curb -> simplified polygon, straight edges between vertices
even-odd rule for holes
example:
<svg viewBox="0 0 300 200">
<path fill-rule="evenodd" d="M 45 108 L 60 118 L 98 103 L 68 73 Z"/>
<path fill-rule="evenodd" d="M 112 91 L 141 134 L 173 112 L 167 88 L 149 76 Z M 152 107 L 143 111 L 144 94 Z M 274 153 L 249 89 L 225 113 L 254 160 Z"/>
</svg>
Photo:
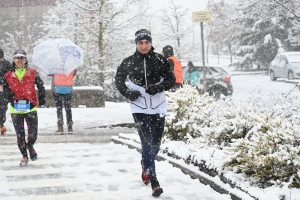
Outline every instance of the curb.
<svg viewBox="0 0 300 200">
<path fill-rule="evenodd" d="M 121 127 L 134 128 L 135 127 L 135 123 L 120 123 L 122 124 L 117 124 L 104 126 L 100 126 L 87 128 L 85 129 L 89 129 L 102 128 L 106 128 Z"/>
<path fill-rule="evenodd" d="M 175 167 L 181 169 L 181 170 L 184 174 L 188 175 L 193 179 L 198 179 L 202 184 L 207 185 L 208 185 L 217 192 L 223 194 L 228 194 L 230 195 L 232 200 L 242 200 L 245 198 L 240 197 L 241 196 L 245 196 L 250 197 L 246 199 L 255 199 L 248 194 L 235 188 L 231 186 L 229 187 L 235 192 L 233 193 L 229 190 L 231 189 L 229 189 L 218 184 L 206 177 L 200 174 L 200 170 L 199 173 L 198 173 L 191 170 L 186 167 L 185 166 L 174 161 L 172 161 L 172 159 L 177 160 L 167 154 L 159 155 L 159 153 L 156 157 L 156 160 L 161 161 L 167 161 Z M 115 136 L 111 137 L 111 141 L 117 144 L 121 144 L 126 145 L 131 149 L 136 149 L 137 151 L 141 153 L 141 149 L 140 144 L 138 141 L 131 140 L 125 137 L 123 137 L 119 135 L 120 136 Z M 241 195 L 239 196 L 239 195 L 234 194 L 235 193 L 239 193 Z"/>
<path fill-rule="evenodd" d="M 299 82 L 292 81 L 288 80 L 277 80 L 273 82 L 282 82 L 289 83 L 297 85 Z"/>
<path fill-rule="evenodd" d="M 111 137 L 119 135 L 120 132 L 125 133 L 131 133 L 133 132 L 132 128 L 135 124 L 127 123 L 119 124 L 88 128 L 82 129 L 78 129 L 74 128 L 74 133 L 68 134 L 67 130 L 63 133 L 56 133 L 54 128 L 52 132 L 48 130 L 47 131 L 43 130 L 38 130 L 38 137 L 36 143 L 107 143 L 111 141 Z M 7 145 L 16 144 L 16 135 L 14 130 L 1 136 L 0 134 L 1 145 Z M 27 136 L 27 129 L 26 134 Z"/>
<path fill-rule="evenodd" d="M 235 76 L 246 75 L 269 75 L 267 73 L 263 72 L 248 72 L 250 73 L 244 72 L 246 73 L 231 73 L 233 74 L 230 73 L 231 76 Z"/>
</svg>

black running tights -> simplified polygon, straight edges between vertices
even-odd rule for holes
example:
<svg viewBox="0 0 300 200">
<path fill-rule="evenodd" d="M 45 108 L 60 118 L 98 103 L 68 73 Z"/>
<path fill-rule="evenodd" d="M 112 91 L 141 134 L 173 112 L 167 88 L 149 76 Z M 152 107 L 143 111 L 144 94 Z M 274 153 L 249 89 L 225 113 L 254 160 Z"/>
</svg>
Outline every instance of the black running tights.
<svg viewBox="0 0 300 200">
<path fill-rule="evenodd" d="M 25 148 L 32 148 L 34 144 L 37 139 L 38 122 L 38 118 L 37 113 L 36 111 L 24 114 L 11 114 L 11 116 L 16 133 L 17 137 L 17 143 L 20 151 L 23 156 L 24 157 L 28 157 L 27 154 L 27 149 Z M 28 136 L 27 141 L 26 143 L 25 134 L 24 121 L 26 121 L 26 123 L 28 131 Z"/>
</svg>

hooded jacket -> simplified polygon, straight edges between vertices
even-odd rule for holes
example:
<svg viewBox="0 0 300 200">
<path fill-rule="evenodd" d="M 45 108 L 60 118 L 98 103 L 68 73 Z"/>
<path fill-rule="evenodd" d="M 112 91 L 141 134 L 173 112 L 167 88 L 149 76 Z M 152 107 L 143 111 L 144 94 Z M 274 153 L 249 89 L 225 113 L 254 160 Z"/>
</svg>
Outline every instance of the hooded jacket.
<svg viewBox="0 0 300 200">
<path fill-rule="evenodd" d="M 188 69 L 184 76 L 184 81 L 186 81 L 192 86 L 196 86 L 200 84 L 200 72 L 199 68 L 195 67 L 191 61 L 189 61 L 188 64 Z"/>
<path fill-rule="evenodd" d="M 132 55 L 124 59 L 121 64 L 118 68 L 115 78 L 115 83 L 117 88 L 122 95 L 128 98 L 127 93 L 128 89 L 140 91 L 142 95 L 135 101 L 131 102 L 131 109 L 133 113 L 162 114 L 166 114 L 166 101 L 164 92 L 172 88 L 175 82 L 175 77 L 172 71 L 168 62 L 162 55 L 155 52 L 152 46 L 151 49 L 147 54 L 141 54 L 138 50 Z M 164 91 L 163 91 L 154 95 L 150 95 L 145 93 L 145 89 L 144 85 L 161 84 Z M 127 87 L 125 83 L 125 82 L 128 77 L 129 81 L 129 86 Z"/>
</svg>

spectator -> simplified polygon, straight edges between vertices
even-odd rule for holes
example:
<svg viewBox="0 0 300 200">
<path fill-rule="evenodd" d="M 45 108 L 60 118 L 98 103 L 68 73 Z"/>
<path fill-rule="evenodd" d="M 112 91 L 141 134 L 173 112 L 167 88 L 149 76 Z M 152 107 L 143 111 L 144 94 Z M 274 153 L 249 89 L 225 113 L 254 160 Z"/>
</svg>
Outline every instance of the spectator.
<svg viewBox="0 0 300 200">
<path fill-rule="evenodd" d="M 4 124 L 6 120 L 6 112 L 8 108 L 8 96 L 6 92 L 5 93 L 3 87 L 4 81 L 4 74 L 5 74 L 11 70 L 13 69 L 13 68 L 10 62 L 9 62 L 5 59 L 4 58 L 4 53 L 2 49 L 0 49 L 0 123 L 1 135 L 5 134 L 6 131 L 6 127 L 4 125 Z"/>
<path fill-rule="evenodd" d="M 53 95 L 55 103 L 57 110 L 57 116 L 58 122 L 57 120 L 58 130 L 55 132 L 63 134 L 64 130 L 63 127 L 64 121 L 62 108 L 64 103 L 64 109 L 65 107 L 67 125 L 68 129 L 68 133 L 71 134 L 75 131 L 73 131 L 72 108 L 71 110 L 72 104 L 72 97 L 73 81 L 76 74 L 76 70 L 73 70 L 69 75 L 61 74 L 56 74 L 52 75 L 52 86 L 51 88 L 53 92 Z"/>
<path fill-rule="evenodd" d="M 188 69 L 184 76 L 184 81 L 185 81 L 192 86 L 196 86 L 197 87 L 200 83 L 200 73 L 199 69 L 196 68 L 190 60 L 188 63 Z"/>
<path fill-rule="evenodd" d="M 136 51 L 134 54 L 124 59 L 118 68 L 115 78 L 116 87 L 122 95 L 129 99 L 132 113 L 141 142 L 142 150 L 142 159 L 141 163 L 142 167 L 142 179 L 145 184 L 151 183 L 152 191 L 152 196 L 158 197 L 163 193 L 163 189 L 161 188 L 157 178 L 155 164 L 155 158 L 159 151 L 163 132 L 164 130 L 165 116 L 167 113 L 167 105 L 164 91 L 169 90 L 174 85 L 175 79 L 174 74 L 171 69 L 170 65 L 162 55 L 155 52 L 152 46 L 152 39 L 150 31 L 142 29 L 135 32 Z M 129 85 L 127 88 L 125 82 L 129 77 Z"/>
<path fill-rule="evenodd" d="M 20 49 L 14 52 L 13 63 L 13 69 L 4 75 L 5 79 L 5 88 L 9 94 L 11 118 L 17 135 L 17 143 L 20 151 L 23 157 L 22 157 L 20 165 L 27 165 L 28 161 L 27 149 L 28 149 L 31 161 L 37 160 L 38 156 L 33 146 L 37 139 L 38 131 L 38 120 L 37 107 L 38 105 L 42 106 L 46 104 L 45 99 L 46 94 L 45 92 L 44 83 L 36 70 L 32 68 L 28 68 L 28 64 L 25 50 Z M 28 134 L 27 143 L 25 137 L 24 121 L 26 121 Z M 35 85 L 37 86 L 38 92 L 38 100 L 36 94 Z"/>
<path fill-rule="evenodd" d="M 174 87 L 171 89 L 175 90 L 182 87 L 183 79 L 183 75 L 182 66 L 180 62 L 174 55 L 172 46 L 168 45 L 162 49 L 162 53 L 165 58 L 167 59 L 170 64 L 172 70 L 175 75 L 176 78 Z"/>
</svg>

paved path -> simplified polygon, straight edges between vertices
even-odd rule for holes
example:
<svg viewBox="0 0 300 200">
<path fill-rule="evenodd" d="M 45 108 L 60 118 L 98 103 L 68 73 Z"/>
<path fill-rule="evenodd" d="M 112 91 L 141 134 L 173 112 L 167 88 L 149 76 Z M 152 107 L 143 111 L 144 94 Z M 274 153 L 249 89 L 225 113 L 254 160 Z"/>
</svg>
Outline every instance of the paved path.
<svg viewBox="0 0 300 200">
<path fill-rule="evenodd" d="M 39 142 L 35 145 L 39 158 L 37 161 L 29 162 L 27 166 L 22 167 L 18 166 L 21 157 L 16 144 L 0 145 L 0 200 L 38 200 L 67 199 L 72 200 L 85 199 L 118 200 L 122 199 L 127 200 L 153 200 L 150 187 L 143 184 L 140 177 L 141 168 L 140 165 L 140 156 L 139 152 L 126 146 L 112 143 L 44 143 Z M 163 187 L 164 191 L 160 198 L 166 200 L 230 200 L 230 195 L 222 195 L 216 192 L 209 187 L 202 184 L 197 180 L 191 179 L 188 175 L 184 175 L 179 169 L 174 167 L 166 161 L 158 161 L 157 168 L 160 182 Z"/>
<path fill-rule="evenodd" d="M 136 130 L 135 129 L 131 127 L 127 128 L 128 127 L 123 127 L 117 126 L 119 127 L 103 127 L 97 128 L 99 127 L 85 129 L 81 129 L 75 128 L 76 132 L 73 134 L 68 134 L 66 128 L 64 134 L 60 134 L 56 133 L 54 129 L 53 132 L 49 132 L 49 130 L 39 130 L 38 136 L 37 143 L 68 143 L 72 142 L 72 143 L 76 142 L 85 143 L 107 143 L 111 141 L 111 137 L 114 136 L 118 135 L 120 132 L 125 133 L 132 133 Z M 9 133 L 4 135 L 0 135 L 0 139 L 1 145 L 4 144 L 16 144 L 16 137 L 15 132 L 10 131 Z"/>
</svg>

